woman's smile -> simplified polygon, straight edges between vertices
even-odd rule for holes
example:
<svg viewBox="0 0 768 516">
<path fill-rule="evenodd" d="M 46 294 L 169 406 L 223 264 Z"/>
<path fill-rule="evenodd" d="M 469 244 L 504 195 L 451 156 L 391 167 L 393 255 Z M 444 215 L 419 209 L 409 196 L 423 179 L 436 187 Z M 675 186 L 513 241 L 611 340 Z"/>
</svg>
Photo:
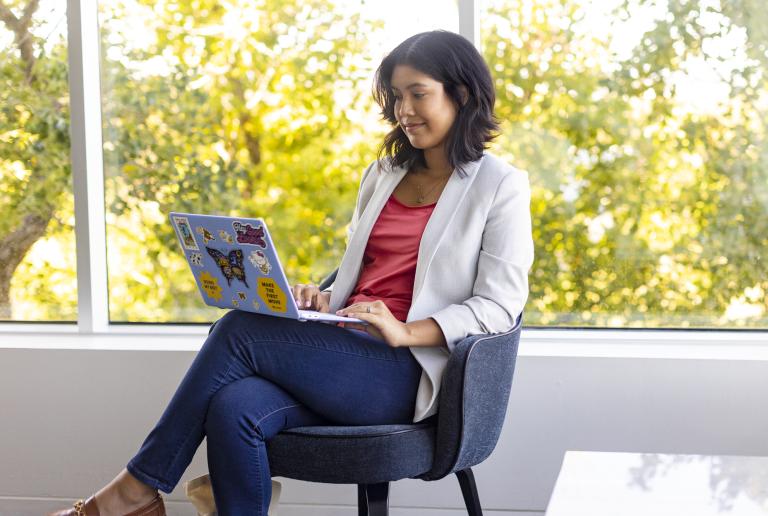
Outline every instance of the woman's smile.
<svg viewBox="0 0 768 516">
<path fill-rule="evenodd" d="M 425 126 L 427 124 L 421 123 L 411 123 L 403 125 L 404 128 L 407 133 L 412 133 Z"/>
</svg>

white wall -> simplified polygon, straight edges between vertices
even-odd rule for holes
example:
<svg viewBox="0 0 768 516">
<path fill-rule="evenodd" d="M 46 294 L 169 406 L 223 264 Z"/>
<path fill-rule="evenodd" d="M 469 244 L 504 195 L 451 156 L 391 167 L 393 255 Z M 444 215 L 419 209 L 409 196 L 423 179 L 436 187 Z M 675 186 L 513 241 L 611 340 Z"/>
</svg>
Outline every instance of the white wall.
<svg viewBox="0 0 768 516">
<path fill-rule="evenodd" d="M 660 452 L 695 454 L 768 455 L 768 361 L 640 358 L 589 358 L 546 356 L 520 356 L 507 418 L 496 452 L 475 471 L 485 512 L 497 511 L 518 516 L 541 515 L 547 504 L 565 450 Z M 162 410 L 195 353 L 188 351 L 114 351 L 27 349 L 0 349 L 0 515 L 38 514 L 86 496 L 110 479 L 130 458 Z M 461 514 L 462 501 L 455 477 L 429 483 L 413 480 L 398 481 L 391 488 L 392 515 L 419 514 L 439 516 Z M 281 515 L 355 514 L 356 492 L 354 486 L 319 485 L 285 480 Z M 178 489 L 170 497 L 170 514 L 195 514 Z M 205 471 L 204 446 L 185 477 L 190 478 Z"/>
</svg>

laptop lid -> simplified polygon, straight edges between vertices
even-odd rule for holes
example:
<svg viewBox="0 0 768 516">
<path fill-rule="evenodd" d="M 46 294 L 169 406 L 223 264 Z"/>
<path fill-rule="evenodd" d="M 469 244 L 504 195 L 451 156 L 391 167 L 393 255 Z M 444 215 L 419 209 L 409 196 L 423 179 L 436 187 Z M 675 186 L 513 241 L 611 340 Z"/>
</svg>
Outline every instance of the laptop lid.
<svg viewBox="0 0 768 516">
<path fill-rule="evenodd" d="M 266 226 L 262 219 L 195 214 L 172 212 L 169 217 L 175 230 L 182 249 L 205 303 L 220 308 L 231 308 L 294 319 L 299 319 L 299 311 Z"/>
</svg>

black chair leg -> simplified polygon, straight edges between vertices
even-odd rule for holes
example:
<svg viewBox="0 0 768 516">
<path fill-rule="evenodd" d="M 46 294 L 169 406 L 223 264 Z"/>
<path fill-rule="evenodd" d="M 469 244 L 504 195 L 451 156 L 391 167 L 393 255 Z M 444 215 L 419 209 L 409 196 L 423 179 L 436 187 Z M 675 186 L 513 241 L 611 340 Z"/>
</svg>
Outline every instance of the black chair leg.
<svg viewBox="0 0 768 516">
<path fill-rule="evenodd" d="M 459 481 L 465 503 L 469 516 L 482 516 L 482 510 L 473 473 L 470 467 L 455 473 Z"/>
<path fill-rule="evenodd" d="M 373 484 L 358 484 L 358 512 L 359 516 L 388 516 L 388 494 L 389 482 Z"/>
<path fill-rule="evenodd" d="M 358 484 L 357 488 L 358 496 L 358 516 L 368 516 L 368 509 L 366 493 L 364 484 Z"/>
</svg>

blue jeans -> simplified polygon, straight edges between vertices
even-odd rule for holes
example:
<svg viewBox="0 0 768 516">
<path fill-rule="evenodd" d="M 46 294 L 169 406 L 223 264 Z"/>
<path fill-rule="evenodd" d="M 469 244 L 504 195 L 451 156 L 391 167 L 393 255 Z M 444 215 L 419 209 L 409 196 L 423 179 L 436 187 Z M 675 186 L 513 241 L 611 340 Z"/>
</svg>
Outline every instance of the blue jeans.
<svg viewBox="0 0 768 516">
<path fill-rule="evenodd" d="M 128 471 L 142 482 L 165 492 L 171 492 L 188 466 L 203 437 L 207 437 L 208 463 L 217 507 L 220 515 L 266 515 L 271 495 L 271 481 L 265 442 L 283 429 L 300 426 L 323 424 L 364 425 L 411 422 L 421 370 L 408 348 L 391 348 L 384 342 L 362 332 L 316 322 L 304 322 L 232 310 L 219 320 L 193 362 L 165 411 L 137 454 L 127 465 Z"/>
</svg>

